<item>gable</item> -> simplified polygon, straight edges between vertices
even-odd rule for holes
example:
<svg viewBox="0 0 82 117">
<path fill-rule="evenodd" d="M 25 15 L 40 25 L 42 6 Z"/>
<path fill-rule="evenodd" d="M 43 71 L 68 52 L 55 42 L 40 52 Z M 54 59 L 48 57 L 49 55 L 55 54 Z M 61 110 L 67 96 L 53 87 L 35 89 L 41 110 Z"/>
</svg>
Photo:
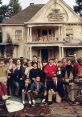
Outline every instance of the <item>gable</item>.
<svg viewBox="0 0 82 117">
<path fill-rule="evenodd" d="M 72 8 L 67 5 L 63 0 L 49 0 L 49 2 L 43 7 L 38 11 L 40 12 L 37 12 L 33 18 L 30 18 L 32 19 L 28 21 L 31 23 L 66 23 L 64 22 L 68 23 L 72 22 L 71 23 L 75 22 L 73 23 L 77 22 L 75 23 L 80 22 L 82 22 L 82 19 L 74 12 Z"/>
</svg>

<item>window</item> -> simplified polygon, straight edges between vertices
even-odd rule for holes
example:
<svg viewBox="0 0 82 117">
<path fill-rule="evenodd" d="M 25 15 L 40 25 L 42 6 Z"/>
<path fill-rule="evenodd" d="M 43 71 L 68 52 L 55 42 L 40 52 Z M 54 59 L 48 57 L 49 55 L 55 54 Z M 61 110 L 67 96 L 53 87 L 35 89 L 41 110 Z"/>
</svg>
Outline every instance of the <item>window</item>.
<svg viewBox="0 0 82 117">
<path fill-rule="evenodd" d="M 68 40 L 72 40 L 73 38 L 73 28 L 67 28 L 66 31 L 66 39 Z"/>
<path fill-rule="evenodd" d="M 71 49 L 67 49 L 66 52 L 66 56 L 69 57 L 74 55 L 74 49 L 73 48 Z"/>
<path fill-rule="evenodd" d="M 16 30 L 15 33 L 15 39 L 18 40 L 22 40 L 22 30 Z"/>
</svg>

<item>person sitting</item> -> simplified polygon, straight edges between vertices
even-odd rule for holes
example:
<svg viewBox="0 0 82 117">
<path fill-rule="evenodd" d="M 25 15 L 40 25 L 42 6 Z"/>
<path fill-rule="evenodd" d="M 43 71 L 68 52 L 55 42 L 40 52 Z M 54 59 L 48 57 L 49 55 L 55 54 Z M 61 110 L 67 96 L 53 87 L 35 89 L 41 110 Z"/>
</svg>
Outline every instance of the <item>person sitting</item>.
<svg viewBox="0 0 82 117">
<path fill-rule="evenodd" d="M 31 82 L 29 78 L 26 78 L 25 80 L 25 84 L 23 89 L 22 90 L 22 103 L 25 104 L 25 99 L 26 97 L 26 102 L 28 98 L 28 104 L 32 105 L 31 104 L 31 103 L 30 91 L 32 90 L 30 90 L 31 86 Z"/>
<path fill-rule="evenodd" d="M 48 104 L 52 104 L 52 100 L 53 96 L 56 98 L 56 102 L 59 103 L 61 103 L 61 100 L 64 95 L 63 83 L 59 80 L 58 79 L 56 75 L 57 74 L 54 74 L 51 79 L 51 81 L 47 83 L 48 97 Z"/>
<path fill-rule="evenodd" d="M 45 104 L 46 93 L 45 92 L 45 88 L 44 84 L 40 81 L 40 77 L 38 76 L 36 76 L 35 81 L 36 82 L 32 83 L 31 88 L 31 96 L 33 104 L 34 106 L 36 103 L 35 99 L 36 100 L 38 98 L 40 98 L 43 104 L 44 102 Z"/>
</svg>

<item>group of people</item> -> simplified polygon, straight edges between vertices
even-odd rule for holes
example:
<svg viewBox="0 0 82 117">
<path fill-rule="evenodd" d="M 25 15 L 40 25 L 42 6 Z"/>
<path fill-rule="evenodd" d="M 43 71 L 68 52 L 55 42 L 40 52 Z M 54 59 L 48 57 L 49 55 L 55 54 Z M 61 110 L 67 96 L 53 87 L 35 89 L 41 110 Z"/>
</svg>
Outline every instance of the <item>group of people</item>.
<svg viewBox="0 0 82 117">
<path fill-rule="evenodd" d="M 56 58 L 55 60 L 51 58 L 50 58 L 48 62 L 44 61 L 41 61 L 41 58 L 34 55 L 32 61 L 25 59 L 21 62 L 20 58 L 14 61 L 12 58 L 9 58 L 9 61 L 5 64 L 4 60 L 0 60 L 0 96 L 3 100 L 7 99 L 11 96 L 14 96 L 21 97 L 22 101 L 22 102 L 24 105 L 27 101 L 29 105 L 34 105 L 36 104 L 36 100 L 39 99 L 41 100 L 41 103 L 46 103 L 51 104 L 53 101 L 53 96 L 57 103 L 60 103 L 65 96 L 65 82 L 73 82 L 75 78 L 79 78 L 78 79 L 82 77 L 82 58 L 78 63 L 76 56 L 74 56 L 74 60 L 72 61 L 66 58 L 64 58 L 60 61 L 59 62 Z M 72 101 L 74 100 L 73 98 Z"/>
</svg>

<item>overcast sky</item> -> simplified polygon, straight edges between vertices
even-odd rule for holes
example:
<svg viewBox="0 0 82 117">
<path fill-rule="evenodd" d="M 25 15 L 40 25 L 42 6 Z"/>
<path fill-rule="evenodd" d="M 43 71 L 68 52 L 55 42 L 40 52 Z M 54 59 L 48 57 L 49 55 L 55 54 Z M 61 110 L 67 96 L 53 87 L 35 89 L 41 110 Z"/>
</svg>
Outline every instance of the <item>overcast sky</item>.
<svg viewBox="0 0 82 117">
<path fill-rule="evenodd" d="M 44 4 L 48 2 L 50 0 L 19 0 L 20 3 L 23 9 L 27 7 L 30 3 L 40 4 Z M 69 6 L 73 7 L 73 6 L 75 2 L 75 0 L 64 0 Z M 9 2 L 9 0 L 2 0 L 3 4 L 8 4 Z"/>
</svg>

